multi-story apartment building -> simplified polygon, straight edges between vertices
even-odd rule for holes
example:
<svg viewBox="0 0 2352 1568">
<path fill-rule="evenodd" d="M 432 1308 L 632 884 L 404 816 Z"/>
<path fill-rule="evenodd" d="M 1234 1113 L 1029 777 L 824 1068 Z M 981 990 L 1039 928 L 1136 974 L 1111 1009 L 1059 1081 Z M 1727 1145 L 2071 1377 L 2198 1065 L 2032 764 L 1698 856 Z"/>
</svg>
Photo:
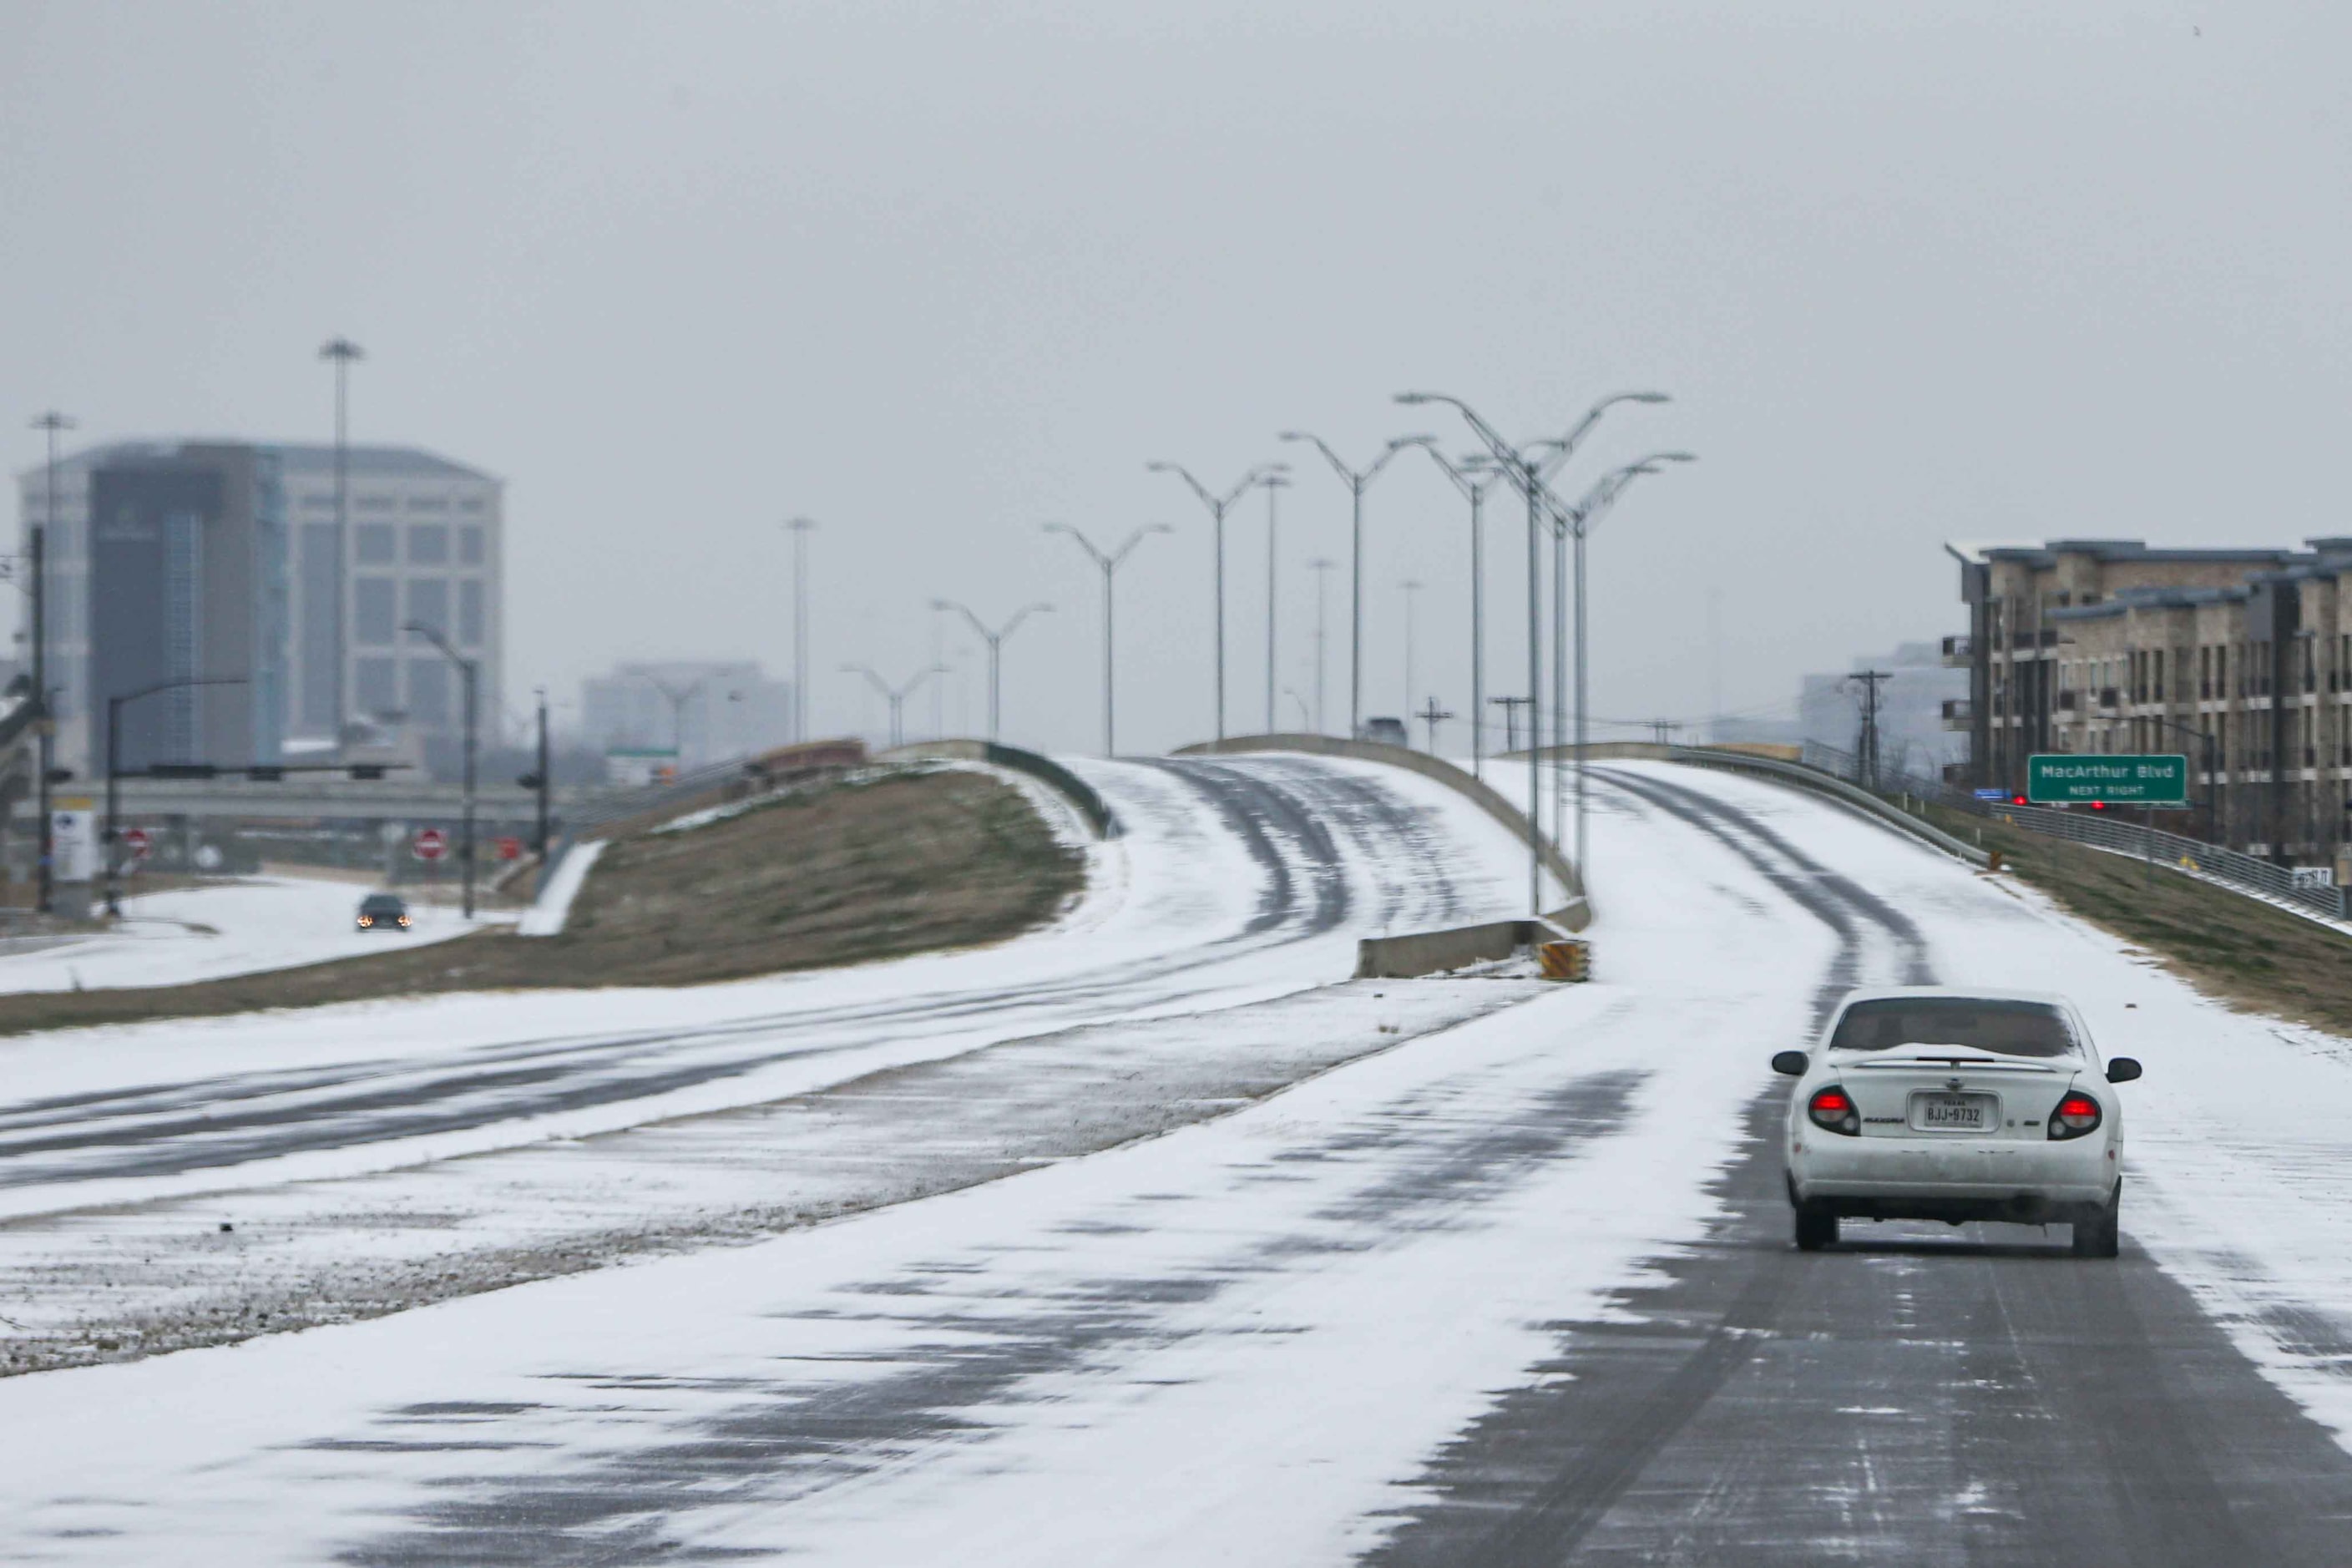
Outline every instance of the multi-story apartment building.
<svg viewBox="0 0 2352 1568">
<path fill-rule="evenodd" d="M 688 770 L 765 751 L 793 741 L 791 684 L 769 679 L 757 663 L 747 661 L 628 662 L 582 683 L 583 739 L 609 757 L 623 753 L 662 756 L 674 765 Z"/>
<path fill-rule="evenodd" d="M 45 523 L 48 658 L 58 724 L 58 763 L 88 777 L 101 769 L 107 698 L 197 676 L 226 682 L 158 692 L 123 710 L 122 763 L 134 768 L 153 761 L 277 762 L 290 750 L 334 749 L 368 720 L 390 723 L 449 751 L 462 726 L 458 676 L 427 641 L 400 630 L 409 621 L 439 628 L 477 668 L 486 733 L 502 709 L 502 489 L 498 479 L 427 453 L 405 447 L 347 447 L 343 507 L 339 513 L 334 447 L 161 440 L 105 445 L 59 459 L 53 515 L 46 465 L 19 475 L 23 531 Z"/>
<path fill-rule="evenodd" d="M 1948 546 L 1959 562 L 1970 633 L 1946 641 L 1946 658 L 1969 670 L 1969 696 L 1947 707 L 1948 721 L 1971 737 L 1966 776 L 1974 785 L 2022 791 L 2026 757 L 2036 752 L 2178 752 L 2188 756 L 2200 809 L 2179 826 L 2281 860 L 2330 858 L 2352 834 L 2346 805 L 2352 790 L 2352 538 L 2310 539 L 2306 549 L 2155 550 L 2137 541 L 2066 540 L 2038 546 Z"/>
</svg>

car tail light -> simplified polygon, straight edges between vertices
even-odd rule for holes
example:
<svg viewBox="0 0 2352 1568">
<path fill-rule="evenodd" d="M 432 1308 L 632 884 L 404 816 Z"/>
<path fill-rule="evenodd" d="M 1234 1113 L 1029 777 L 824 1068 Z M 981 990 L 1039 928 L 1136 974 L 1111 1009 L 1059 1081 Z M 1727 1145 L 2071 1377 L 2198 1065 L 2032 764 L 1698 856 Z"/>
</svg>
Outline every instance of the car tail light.
<svg viewBox="0 0 2352 1568">
<path fill-rule="evenodd" d="M 1822 1130 L 1846 1136 L 1858 1136 L 1861 1124 L 1857 1107 L 1847 1093 L 1839 1086 L 1830 1085 L 1815 1090 L 1808 1103 L 1808 1114 L 1812 1122 Z"/>
<path fill-rule="evenodd" d="M 2097 1100 L 2081 1091 L 2069 1091 L 2060 1101 L 2048 1119 L 2048 1137 L 2054 1142 L 2081 1137 L 2097 1130 L 2103 1121 L 2103 1110 Z"/>
<path fill-rule="evenodd" d="M 410 917 L 404 915 L 398 917 L 397 922 L 402 928 L 406 928 L 411 924 Z"/>
<path fill-rule="evenodd" d="M 364 915 L 358 918 L 358 925 L 362 929 L 372 927 L 374 922 L 373 917 Z"/>
</svg>

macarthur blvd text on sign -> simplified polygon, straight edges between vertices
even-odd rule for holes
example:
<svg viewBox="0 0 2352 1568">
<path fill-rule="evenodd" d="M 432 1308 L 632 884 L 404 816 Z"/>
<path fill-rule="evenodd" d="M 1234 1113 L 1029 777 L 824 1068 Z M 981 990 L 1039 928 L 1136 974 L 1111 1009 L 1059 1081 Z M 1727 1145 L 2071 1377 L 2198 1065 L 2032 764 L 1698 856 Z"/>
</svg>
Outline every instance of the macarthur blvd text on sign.
<svg viewBox="0 0 2352 1568">
<path fill-rule="evenodd" d="M 2029 757 L 2027 798 L 2033 804 L 2094 804 L 2152 805 L 2186 805 L 2188 797 L 2188 760 L 2184 754 L 2038 754 Z"/>
</svg>

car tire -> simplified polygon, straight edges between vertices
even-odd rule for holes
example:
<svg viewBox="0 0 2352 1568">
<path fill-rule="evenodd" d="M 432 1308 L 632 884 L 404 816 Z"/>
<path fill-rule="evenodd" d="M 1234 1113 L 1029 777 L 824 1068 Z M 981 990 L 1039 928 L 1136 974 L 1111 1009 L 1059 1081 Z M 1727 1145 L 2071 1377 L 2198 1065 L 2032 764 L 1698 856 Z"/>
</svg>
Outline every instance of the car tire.
<svg viewBox="0 0 2352 1568">
<path fill-rule="evenodd" d="M 1798 1250 L 1811 1252 L 1821 1250 L 1838 1240 L 1839 1220 L 1834 1211 L 1821 1204 L 1799 1203 L 1794 1209 L 1794 1238 Z"/>
<path fill-rule="evenodd" d="M 2073 1252 L 2075 1257 L 2088 1258 L 2113 1258 L 2119 1256 L 2119 1225 L 2121 1185 L 2120 1179 L 2108 1205 L 2078 1216 L 2073 1226 Z"/>
</svg>

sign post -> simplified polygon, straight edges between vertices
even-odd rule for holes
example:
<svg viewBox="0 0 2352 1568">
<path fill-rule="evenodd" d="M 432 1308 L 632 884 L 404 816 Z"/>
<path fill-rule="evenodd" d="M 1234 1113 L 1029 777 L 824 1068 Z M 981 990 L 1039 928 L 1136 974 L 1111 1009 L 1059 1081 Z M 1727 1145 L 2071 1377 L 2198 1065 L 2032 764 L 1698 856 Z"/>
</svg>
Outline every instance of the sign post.
<svg viewBox="0 0 2352 1568">
<path fill-rule="evenodd" d="M 438 828 L 427 826 L 419 829 L 410 840 L 413 856 L 425 864 L 427 871 L 427 885 L 430 900 L 437 905 L 437 866 L 447 851 L 447 837 Z"/>
<path fill-rule="evenodd" d="M 2187 809 L 2189 763 L 2184 754 L 2057 754 L 2030 755 L 2027 774 L 2029 802 L 2035 805 L 2137 805 L 2144 807 Z"/>
</svg>

